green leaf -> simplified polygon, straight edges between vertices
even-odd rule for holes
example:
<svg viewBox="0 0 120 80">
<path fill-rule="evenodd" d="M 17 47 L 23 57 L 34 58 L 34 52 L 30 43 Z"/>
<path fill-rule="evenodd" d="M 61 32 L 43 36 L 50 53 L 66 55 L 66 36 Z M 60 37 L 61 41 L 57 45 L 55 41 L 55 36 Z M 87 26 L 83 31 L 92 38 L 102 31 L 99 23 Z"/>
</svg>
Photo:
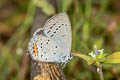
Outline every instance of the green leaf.
<svg viewBox="0 0 120 80">
<path fill-rule="evenodd" d="M 69 0 L 57 0 L 57 6 L 58 12 L 66 12 L 68 10 L 70 5 L 72 4 L 72 0 L 67 1 Z"/>
<path fill-rule="evenodd" d="M 120 63 L 120 52 L 116 52 L 106 57 L 106 59 L 104 63 Z"/>
<path fill-rule="evenodd" d="M 105 62 L 106 58 L 106 56 L 109 54 L 98 54 L 96 57 L 96 61 L 99 62 Z"/>
<path fill-rule="evenodd" d="M 90 59 L 91 61 L 91 57 L 80 53 L 79 54 L 77 53 L 73 53 L 74 56 L 77 56 L 83 59 L 88 62 Z"/>
<path fill-rule="evenodd" d="M 82 36 L 83 40 L 87 41 L 88 39 L 89 41 L 90 30 L 89 26 L 90 28 L 89 23 L 90 22 L 86 21 L 83 26 L 82 32 Z"/>
<path fill-rule="evenodd" d="M 97 61 L 94 59 L 92 59 L 87 62 L 88 64 L 89 65 L 93 64 Z"/>
<path fill-rule="evenodd" d="M 46 13 L 48 16 L 54 14 L 55 12 L 55 10 L 53 6 L 45 0 L 34 0 L 34 4 L 42 9 L 42 11 Z"/>
<path fill-rule="evenodd" d="M 91 11 L 92 6 L 92 2 L 93 1 L 90 0 L 86 1 L 85 9 L 86 7 L 85 11 L 85 15 L 86 17 L 90 17 L 90 16 L 92 12 L 91 13 L 92 9 Z"/>
</svg>

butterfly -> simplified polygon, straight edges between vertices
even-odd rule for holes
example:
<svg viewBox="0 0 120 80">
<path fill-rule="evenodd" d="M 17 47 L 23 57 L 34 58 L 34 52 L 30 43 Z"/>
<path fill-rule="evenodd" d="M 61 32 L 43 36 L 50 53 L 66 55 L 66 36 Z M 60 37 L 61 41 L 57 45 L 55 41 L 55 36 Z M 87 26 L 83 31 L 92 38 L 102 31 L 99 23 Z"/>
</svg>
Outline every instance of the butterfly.
<svg viewBox="0 0 120 80">
<path fill-rule="evenodd" d="M 69 18 L 66 12 L 61 13 L 57 14 L 56 15 L 47 20 L 43 28 L 39 28 L 35 31 L 28 44 L 28 47 L 29 53 L 32 58 L 33 59 L 37 61 L 48 62 L 66 63 L 70 60 L 68 59 L 72 59 L 71 50 L 72 35 L 71 30 L 71 26 Z"/>
</svg>

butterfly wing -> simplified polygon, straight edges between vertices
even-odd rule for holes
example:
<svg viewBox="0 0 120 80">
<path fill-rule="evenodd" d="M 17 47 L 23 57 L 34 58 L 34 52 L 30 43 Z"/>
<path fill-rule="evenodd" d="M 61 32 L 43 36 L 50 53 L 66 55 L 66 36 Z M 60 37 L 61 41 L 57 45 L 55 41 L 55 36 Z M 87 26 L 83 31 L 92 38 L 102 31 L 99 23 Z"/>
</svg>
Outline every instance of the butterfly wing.
<svg viewBox="0 0 120 80">
<path fill-rule="evenodd" d="M 70 21 L 68 15 L 64 12 L 62 13 L 60 13 L 54 16 L 47 20 L 47 21 L 44 26 L 44 31 L 45 35 L 52 39 L 59 45 L 62 50 L 62 53 L 64 53 L 63 57 L 64 56 L 69 56 L 70 55 L 71 45 L 71 39 L 72 41 L 71 35 L 72 37 L 71 32 L 71 26 Z"/>
<path fill-rule="evenodd" d="M 38 35 L 37 36 L 33 36 L 30 41 L 28 45 L 28 50 L 31 52 L 29 52 L 32 58 L 33 59 L 38 61 L 51 62 L 63 62 L 62 59 L 63 61 L 62 56 L 63 55 L 59 46 L 56 42 L 49 38 L 44 36 Z"/>
</svg>

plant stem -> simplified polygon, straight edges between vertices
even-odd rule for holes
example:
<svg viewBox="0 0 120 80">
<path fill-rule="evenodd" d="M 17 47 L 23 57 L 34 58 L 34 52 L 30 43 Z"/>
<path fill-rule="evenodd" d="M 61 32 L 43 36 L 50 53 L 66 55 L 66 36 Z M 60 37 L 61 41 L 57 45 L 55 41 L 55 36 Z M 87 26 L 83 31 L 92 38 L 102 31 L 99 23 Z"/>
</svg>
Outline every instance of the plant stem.
<svg viewBox="0 0 120 80">
<path fill-rule="evenodd" d="M 102 69 L 102 65 L 99 61 L 96 65 L 97 67 L 97 71 L 100 77 L 100 80 L 104 80 Z M 96 53 L 96 57 L 98 54 L 98 50 L 96 45 L 94 45 L 94 52 Z"/>
<path fill-rule="evenodd" d="M 104 80 L 102 68 L 102 64 L 100 62 L 97 66 L 97 71 L 100 77 L 100 80 Z"/>
</svg>

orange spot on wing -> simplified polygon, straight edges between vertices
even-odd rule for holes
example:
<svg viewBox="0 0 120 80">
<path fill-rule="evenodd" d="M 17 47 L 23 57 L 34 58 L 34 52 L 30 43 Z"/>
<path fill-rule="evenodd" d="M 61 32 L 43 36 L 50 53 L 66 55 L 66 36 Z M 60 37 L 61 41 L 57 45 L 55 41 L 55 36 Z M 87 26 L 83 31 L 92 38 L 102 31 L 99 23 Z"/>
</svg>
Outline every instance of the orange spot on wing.
<svg viewBox="0 0 120 80">
<path fill-rule="evenodd" d="M 33 44 L 33 53 L 36 54 L 38 53 L 37 46 L 36 44 Z"/>
</svg>

